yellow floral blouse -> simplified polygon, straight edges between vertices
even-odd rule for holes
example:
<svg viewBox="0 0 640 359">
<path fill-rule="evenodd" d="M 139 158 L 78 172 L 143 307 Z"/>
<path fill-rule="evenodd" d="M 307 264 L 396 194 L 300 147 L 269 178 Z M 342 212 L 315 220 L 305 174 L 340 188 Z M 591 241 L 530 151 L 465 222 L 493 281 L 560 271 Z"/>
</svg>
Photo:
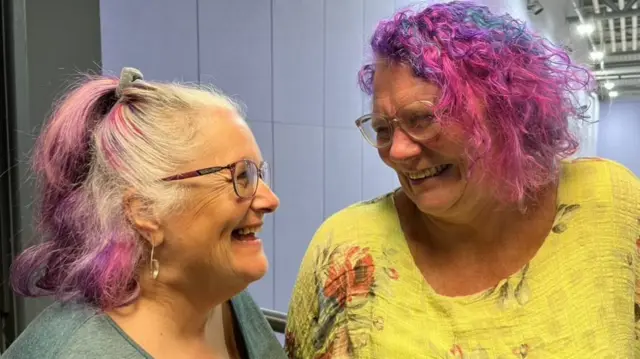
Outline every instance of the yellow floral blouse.
<svg viewBox="0 0 640 359">
<path fill-rule="evenodd" d="M 303 260 L 291 302 L 286 333 L 286 349 L 290 358 L 388 358 L 393 359 L 434 358 L 516 358 L 607 359 L 640 358 L 640 307 L 636 298 L 638 273 L 640 266 L 637 244 L 640 239 L 640 182 L 629 170 L 611 161 L 591 158 L 564 162 L 558 192 L 556 219 L 551 231 L 535 257 L 517 273 L 503 280 L 495 287 L 478 294 L 460 297 L 444 297 L 434 292 L 415 265 L 400 227 L 392 196 L 388 195 L 347 208 L 329 218 L 316 233 Z"/>
</svg>

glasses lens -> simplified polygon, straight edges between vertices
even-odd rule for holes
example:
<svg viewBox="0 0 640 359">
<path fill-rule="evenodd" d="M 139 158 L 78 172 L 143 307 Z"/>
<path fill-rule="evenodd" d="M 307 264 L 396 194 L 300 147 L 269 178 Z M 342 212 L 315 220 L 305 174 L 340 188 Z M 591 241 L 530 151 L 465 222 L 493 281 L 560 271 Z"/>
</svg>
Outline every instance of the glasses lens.
<svg viewBox="0 0 640 359">
<path fill-rule="evenodd" d="M 252 161 L 241 161 L 236 164 L 234 172 L 234 186 L 238 195 L 243 198 L 251 198 L 255 194 L 258 182 L 258 168 Z"/>
<path fill-rule="evenodd" d="M 260 169 L 260 179 L 269 187 L 271 187 L 271 171 L 269 166 L 267 162 L 263 162 Z"/>
<path fill-rule="evenodd" d="M 383 117 L 372 114 L 361 118 L 359 121 L 359 127 L 363 135 L 368 142 L 375 147 L 380 148 L 387 146 L 391 141 L 392 134 L 393 130 L 388 121 Z"/>
<path fill-rule="evenodd" d="M 417 101 L 402 108 L 397 114 L 400 126 L 405 132 L 415 139 L 420 140 L 426 140 L 435 136 L 440 130 L 440 126 L 435 120 L 433 112 L 433 104 L 427 101 Z"/>
</svg>

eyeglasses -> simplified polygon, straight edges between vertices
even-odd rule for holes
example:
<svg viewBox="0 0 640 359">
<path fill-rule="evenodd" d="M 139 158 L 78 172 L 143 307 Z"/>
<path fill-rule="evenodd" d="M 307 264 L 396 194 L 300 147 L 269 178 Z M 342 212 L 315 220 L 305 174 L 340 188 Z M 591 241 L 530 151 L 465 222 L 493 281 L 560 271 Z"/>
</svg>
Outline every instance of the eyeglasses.
<svg viewBox="0 0 640 359">
<path fill-rule="evenodd" d="M 252 161 L 248 160 L 241 160 L 226 166 L 220 166 L 205 168 L 168 177 L 163 179 L 163 181 L 172 181 L 179 180 L 212 174 L 225 170 L 230 170 L 232 178 L 234 190 L 237 196 L 244 199 L 249 199 L 254 197 L 261 179 L 268 187 L 270 182 L 269 173 L 269 167 L 267 162 L 262 162 L 259 166 Z"/>
<path fill-rule="evenodd" d="M 390 119 L 384 116 L 374 113 L 365 115 L 357 119 L 355 123 L 361 132 L 364 138 L 373 146 L 377 148 L 384 148 L 391 145 L 395 126 L 398 126 L 413 139 L 419 141 L 423 141 L 428 140 L 436 136 L 440 131 L 441 127 L 435 120 L 433 113 L 434 104 L 429 101 L 416 101 L 405 106 L 396 112 L 395 118 Z"/>
</svg>

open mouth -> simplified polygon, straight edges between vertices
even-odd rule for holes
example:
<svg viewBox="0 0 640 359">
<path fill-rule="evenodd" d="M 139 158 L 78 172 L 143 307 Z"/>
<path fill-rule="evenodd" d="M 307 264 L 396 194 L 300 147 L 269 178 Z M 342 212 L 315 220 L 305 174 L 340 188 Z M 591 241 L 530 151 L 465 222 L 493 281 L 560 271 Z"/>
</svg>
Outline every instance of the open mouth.
<svg viewBox="0 0 640 359">
<path fill-rule="evenodd" d="M 441 175 L 454 166 L 451 164 L 442 164 L 444 165 L 439 165 L 428 168 L 424 170 L 406 174 L 411 181 L 421 181 L 427 179 L 436 177 Z"/>
<path fill-rule="evenodd" d="M 246 242 L 259 240 L 257 235 L 262 229 L 262 224 L 257 226 L 247 226 L 239 228 L 233 230 L 231 234 L 232 240 L 237 241 L 241 241 Z"/>
</svg>

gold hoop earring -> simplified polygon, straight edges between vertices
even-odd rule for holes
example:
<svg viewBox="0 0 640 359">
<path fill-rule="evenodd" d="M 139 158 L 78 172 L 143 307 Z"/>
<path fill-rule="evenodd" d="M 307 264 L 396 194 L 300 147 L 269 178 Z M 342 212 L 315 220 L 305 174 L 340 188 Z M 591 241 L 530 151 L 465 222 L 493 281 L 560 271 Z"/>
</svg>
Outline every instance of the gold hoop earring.
<svg viewBox="0 0 640 359">
<path fill-rule="evenodd" d="M 159 262 L 158 260 L 154 258 L 154 252 L 155 246 L 153 243 L 150 255 L 150 272 L 154 280 L 158 278 L 159 272 Z"/>
</svg>

